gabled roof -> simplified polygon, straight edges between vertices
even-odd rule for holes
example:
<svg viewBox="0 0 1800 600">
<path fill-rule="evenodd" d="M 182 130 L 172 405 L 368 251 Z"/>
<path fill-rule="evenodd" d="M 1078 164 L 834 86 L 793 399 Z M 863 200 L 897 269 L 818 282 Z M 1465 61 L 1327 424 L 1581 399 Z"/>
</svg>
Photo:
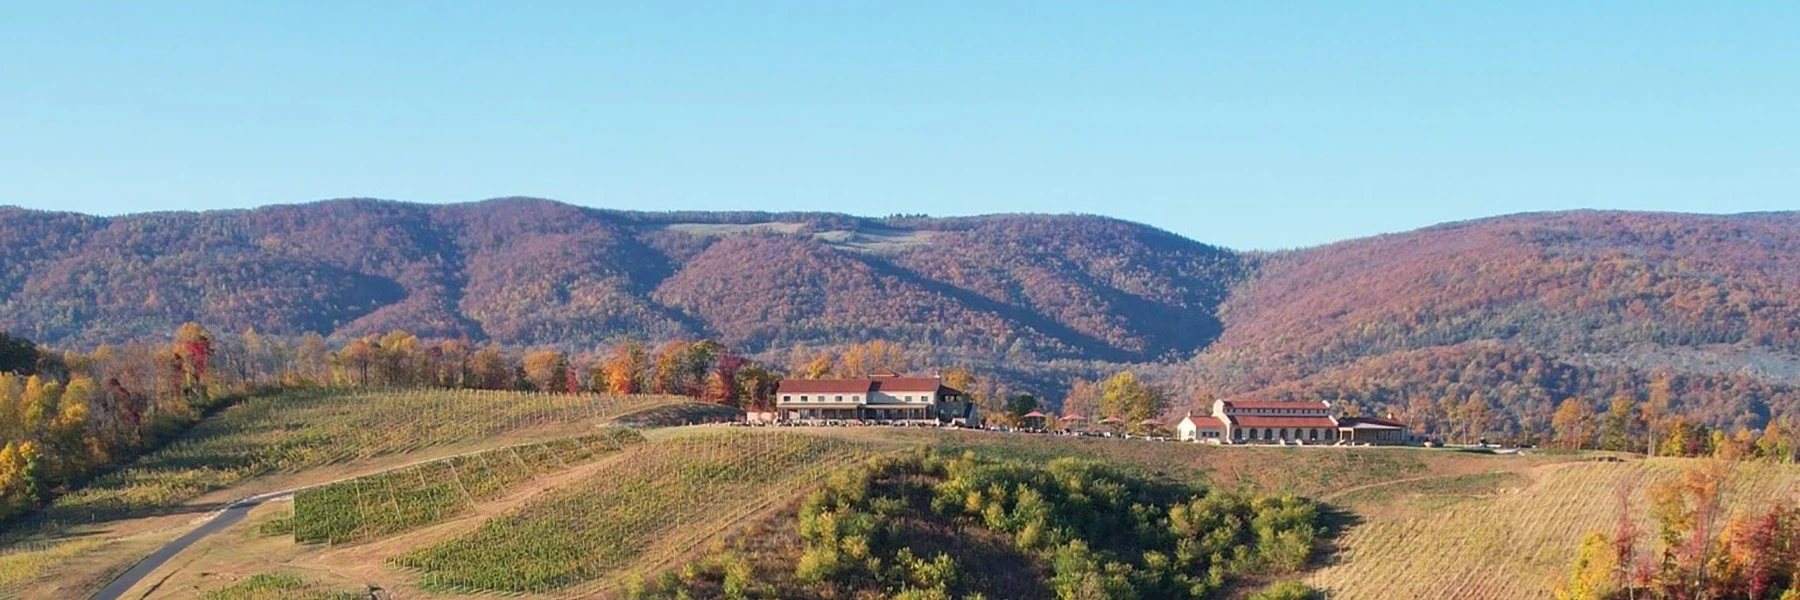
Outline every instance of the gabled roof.
<svg viewBox="0 0 1800 600">
<path fill-rule="evenodd" d="M 965 396 L 964 392 L 942 385 L 938 378 L 906 377 L 880 375 L 868 378 L 807 380 L 803 379 L 786 379 L 781 382 L 777 394 L 862 394 L 878 392 L 895 393 L 935 393 L 941 396 Z"/>
<path fill-rule="evenodd" d="M 869 379 L 826 379 L 816 380 L 786 379 L 781 382 L 778 393 L 787 394 L 806 394 L 810 393 L 819 394 L 831 393 L 846 394 L 859 394 L 868 393 L 874 390 L 874 381 Z"/>
<path fill-rule="evenodd" d="M 1208 416 L 1197 416 L 1189 414 L 1180 422 L 1185 423 L 1190 423 L 1198 429 L 1224 429 L 1224 423 L 1216 417 Z"/>
<path fill-rule="evenodd" d="M 937 378 L 881 377 L 877 377 L 870 380 L 875 384 L 878 391 L 889 392 L 928 392 L 945 391 L 946 395 L 960 395 L 962 394 L 942 385 Z"/>
<path fill-rule="evenodd" d="M 1334 428 L 1338 426 L 1337 422 L 1329 417 L 1321 416 L 1244 415 L 1231 415 L 1230 420 L 1239 427 L 1270 428 Z"/>
<path fill-rule="evenodd" d="M 1339 420 L 1340 426 L 1357 428 L 1362 429 L 1405 429 L 1406 425 L 1400 422 L 1387 419 L 1367 417 L 1357 417 L 1351 418 L 1347 417 Z"/>
<path fill-rule="evenodd" d="M 1288 401 L 1249 399 L 1240 399 L 1238 400 L 1224 400 L 1223 405 L 1229 408 L 1248 409 L 1310 410 L 1329 410 L 1329 404 L 1323 401 Z"/>
</svg>

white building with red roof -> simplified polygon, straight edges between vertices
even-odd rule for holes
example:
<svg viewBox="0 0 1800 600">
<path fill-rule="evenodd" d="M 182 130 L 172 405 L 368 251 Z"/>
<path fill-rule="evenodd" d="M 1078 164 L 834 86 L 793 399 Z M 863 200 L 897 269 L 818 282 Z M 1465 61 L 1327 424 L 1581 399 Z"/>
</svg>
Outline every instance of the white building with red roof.
<svg viewBox="0 0 1800 600">
<path fill-rule="evenodd" d="M 935 421 L 974 424 L 980 422 L 975 405 L 964 392 L 944 385 L 940 378 L 904 377 L 889 372 L 864 378 L 807 380 L 799 379 L 783 380 L 776 393 L 776 410 L 783 420 Z"/>
<path fill-rule="evenodd" d="M 1361 444 L 1402 444 L 1407 442 L 1406 425 L 1392 420 L 1362 417 L 1336 417 L 1330 403 L 1325 401 L 1285 401 L 1250 399 L 1221 399 L 1214 402 L 1211 417 L 1190 416 L 1179 425 L 1184 440 L 1208 441 L 1206 431 L 1219 431 L 1218 443 L 1235 444 L 1295 444 L 1310 445 L 1348 443 Z M 1191 438 L 1185 432 L 1191 428 L 1196 434 Z"/>
<path fill-rule="evenodd" d="M 1226 424 L 1222 420 L 1212 416 L 1195 416 L 1190 412 L 1176 425 L 1178 440 L 1222 444 L 1226 442 Z"/>
<path fill-rule="evenodd" d="M 1222 399 L 1214 401 L 1213 416 L 1223 423 L 1225 443 L 1239 444 L 1248 443 L 1269 443 L 1332 444 L 1338 441 L 1338 425 L 1329 402 L 1298 402 L 1245 399 L 1233 400 Z"/>
</svg>

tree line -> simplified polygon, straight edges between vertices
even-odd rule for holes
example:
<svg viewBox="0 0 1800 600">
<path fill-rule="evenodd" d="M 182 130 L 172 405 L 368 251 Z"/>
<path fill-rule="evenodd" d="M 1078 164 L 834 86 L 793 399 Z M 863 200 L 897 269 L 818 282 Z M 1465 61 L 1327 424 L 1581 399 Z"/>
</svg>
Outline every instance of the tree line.
<svg viewBox="0 0 1800 600">
<path fill-rule="evenodd" d="M 298 337 L 264 336 L 252 329 L 239 334 L 217 334 L 196 323 L 187 323 L 166 342 L 100 346 L 88 352 L 51 350 L 17 337 L 0 334 L 0 524 L 104 472 L 170 440 L 210 412 L 244 396 L 284 388 L 323 387 L 374 387 L 508 390 L 548 393 L 655 394 L 684 396 L 748 410 L 772 410 L 775 391 L 783 378 L 862 377 L 881 372 L 912 373 L 922 361 L 902 346 L 884 340 L 856 344 L 837 350 L 795 348 L 790 365 L 770 365 L 753 360 L 714 340 L 671 339 L 656 343 L 627 339 L 579 354 L 548 348 L 520 349 L 474 343 L 464 338 L 428 339 L 400 330 L 332 343 L 314 332 Z M 938 371 L 946 385 L 971 392 L 982 402 L 1004 397 L 1002 391 L 961 366 Z"/>
<path fill-rule="evenodd" d="M 1786 503 L 1729 516 L 1724 501 L 1732 479 L 1732 464 L 1726 461 L 1712 461 L 1683 472 L 1679 477 L 1655 482 L 1645 492 L 1650 531 L 1642 531 L 1631 501 L 1632 491 L 1628 486 L 1619 492 L 1619 521 L 1612 532 L 1590 531 L 1583 539 L 1566 580 L 1554 593 L 1559 600 L 1678 600 L 1699 599 L 1732 600 L 1800 600 L 1800 510 Z"/>
<path fill-rule="evenodd" d="M 352 339 L 334 347 L 316 333 L 288 339 L 260 335 L 252 329 L 236 335 L 218 335 L 195 323 L 182 325 L 166 343 L 103 345 L 86 352 L 52 350 L 18 337 L 0 334 L 0 523 L 13 519 L 100 474 L 166 442 L 210 412 L 244 396 L 279 388 L 336 387 L 455 388 L 571 393 L 682 395 L 737 407 L 768 406 L 781 377 L 779 372 L 738 355 L 714 340 L 669 340 L 653 346 L 633 339 L 577 355 L 551 349 L 513 350 L 494 345 L 479 346 L 464 339 L 426 340 L 402 330 Z"/>
</svg>

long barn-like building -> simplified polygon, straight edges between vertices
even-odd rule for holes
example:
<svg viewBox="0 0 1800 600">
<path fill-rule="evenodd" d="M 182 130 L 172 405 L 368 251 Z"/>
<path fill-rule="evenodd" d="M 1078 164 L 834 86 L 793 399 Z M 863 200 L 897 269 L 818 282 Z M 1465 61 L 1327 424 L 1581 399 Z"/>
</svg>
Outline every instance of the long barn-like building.
<svg viewBox="0 0 1800 600">
<path fill-rule="evenodd" d="M 974 402 L 963 392 L 945 385 L 936 377 L 904 377 L 891 373 L 881 373 L 866 378 L 809 380 L 791 379 L 782 381 L 777 391 L 776 408 L 780 419 L 794 421 L 817 420 L 863 421 L 905 421 L 974 424 L 979 422 Z"/>
<path fill-rule="evenodd" d="M 1180 440 L 1227 444 L 1294 444 L 1311 445 L 1347 443 L 1364 444 L 1404 444 L 1407 440 L 1405 424 L 1386 419 L 1334 416 L 1329 401 L 1308 402 L 1253 400 L 1221 400 L 1214 401 L 1211 415 L 1199 416 L 1189 414 L 1176 425 Z"/>
</svg>

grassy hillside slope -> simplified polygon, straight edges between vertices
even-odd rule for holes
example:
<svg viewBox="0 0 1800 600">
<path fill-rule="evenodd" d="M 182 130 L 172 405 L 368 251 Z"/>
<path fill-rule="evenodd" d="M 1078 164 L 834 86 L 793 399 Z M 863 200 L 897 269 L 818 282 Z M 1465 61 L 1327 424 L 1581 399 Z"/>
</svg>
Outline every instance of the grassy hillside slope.
<svg viewBox="0 0 1800 600">
<path fill-rule="evenodd" d="M 1429 598 L 1499 599 L 1544 597 L 1566 577 L 1583 532 L 1614 532 L 1622 511 L 1628 510 L 1640 531 L 1654 531 L 1644 492 L 1655 482 L 1675 478 L 1698 463 L 1693 459 L 1655 459 L 1624 462 L 1575 462 L 1547 465 L 1521 471 L 1433 479 L 1366 488 L 1326 498 L 1353 513 L 1358 523 L 1348 528 L 1333 563 L 1309 577 L 1309 582 L 1329 592 L 1334 599 Z M 1789 505 L 1800 495 L 1800 466 L 1748 463 L 1737 466 L 1724 497 L 1727 515 L 1765 511 L 1778 504 Z"/>
<path fill-rule="evenodd" d="M 331 487 L 322 497 L 356 509 L 360 525 L 329 520 L 324 529 L 303 527 L 286 504 L 259 507 L 248 521 L 203 541 L 154 573 L 150 598 L 237 597 L 279 587 L 319 595 L 378 586 L 409 598 L 462 598 L 475 591 L 545 598 L 616 594 L 755 538 L 766 552 L 802 547 L 793 523 L 801 502 L 824 482 L 868 457 L 923 448 L 950 458 L 968 454 L 995 464 L 1043 465 L 1070 457 L 1156 481 L 1243 494 L 1292 495 L 1320 502 L 1331 531 L 1320 562 L 1305 568 L 1305 580 L 1342 598 L 1411 597 L 1513 598 L 1544 595 L 1569 562 L 1582 531 L 1608 528 L 1617 520 L 1619 489 L 1635 493 L 1690 466 L 1684 459 L 1596 461 L 1601 455 L 1494 455 L 1433 449 L 1220 447 L 1143 441 L 887 428 L 773 430 L 697 427 L 647 430 L 644 444 L 596 444 L 595 426 L 640 409 L 668 406 L 668 399 L 396 392 L 320 392 L 269 397 L 225 411 L 172 448 L 46 512 L 60 516 L 7 534 L 13 541 L 0 555 L 0 597 L 84 596 L 143 553 L 185 530 L 192 517 L 231 497 L 354 476 L 440 457 L 525 442 L 528 446 L 405 468 Z M 1725 500 L 1734 511 L 1763 509 L 1768 502 L 1800 494 L 1800 467 L 1745 464 Z M 1018 561 L 1021 576 L 984 589 L 1047 589 L 1049 566 L 1009 548 L 1007 539 L 976 536 L 950 548 Z M 295 543 L 295 530 L 351 532 L 325 543 Z M 78 514 L 100 521 L 77 525 Z M 931 538 L 930 527 L 908 530 Z"/>
<path fill-rule="evenodd" d="M 155 546 L 184 530 L 189 522 L 238 498 L 318 483 L 433 458 L 524 442 L 589 434 L 619 416 L 683 402 L 669 397 L 561 396 L 499 392 L 309 390 L 253 398 L 205 420 L 174 443 L 57 500 L 53 505 L 0 533 L 0 598 L 12 593 L 41 597 L 69 596 L 72 590 L 93 590 Z"/>
</svg>

